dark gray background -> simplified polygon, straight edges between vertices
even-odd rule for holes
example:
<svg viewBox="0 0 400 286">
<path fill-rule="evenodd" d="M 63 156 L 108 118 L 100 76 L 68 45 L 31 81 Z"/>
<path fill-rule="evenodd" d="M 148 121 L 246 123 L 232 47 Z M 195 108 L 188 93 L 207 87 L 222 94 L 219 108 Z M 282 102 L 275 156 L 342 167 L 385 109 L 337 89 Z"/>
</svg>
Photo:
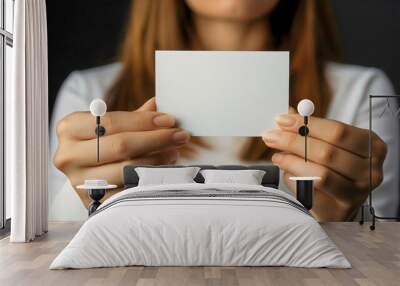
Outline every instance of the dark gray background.
<svg viewBox="0 0 400 286">
<path fill-rule="evenodd" d="M 70 72 L 74 70 L 87 68 L 108 63 L 113 61 L 121 38 L 123 34 L 123 28 L 129 8 L 130 0 L 82 0 L 52 1 L 47 1 L 49 48 L 49 112 L 51 112 L 58 90 L 63 81 Z M 400 89 L 400 0 L 332 0 L 338 24 L 344 56 L 344 61 L 348 63 L 378 67 L 385 71 L 393 82 L 398 93 Z"/>
</svg>

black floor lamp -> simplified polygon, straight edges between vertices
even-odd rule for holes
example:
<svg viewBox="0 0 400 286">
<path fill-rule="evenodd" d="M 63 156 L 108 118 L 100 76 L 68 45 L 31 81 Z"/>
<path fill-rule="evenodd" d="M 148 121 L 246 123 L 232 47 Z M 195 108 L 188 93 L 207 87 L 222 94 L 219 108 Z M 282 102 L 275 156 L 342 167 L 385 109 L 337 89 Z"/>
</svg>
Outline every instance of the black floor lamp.
<svg viewBox="0 0 400 286">
<path fill-rule="evenodd" d="M 112 184 L 108 184 L 107 180 L 101 179 L 87 179 L 84 184 L 76 186 L 77 189 L 82 189 L 87 190 L 88 194 L 92 201 L 88 207 L 88 212 L 89 216 L 94 213 L 101 204 L 100 200 L 103 198 L 107 190 L 116 189 L 119 186 Z M 107 110 L 107 106 L 105 102 L 101 99 L 94 99 L 91 103 L 89 108 L 91 113 L 96 119 L 96 130 L 95 128 L 97 151 L 96 149 L 97 162 L 100 162 L 100 137 L 105 135 L 106 130 L 101 124 L 101 117 L 105 115 Z"/>
<path fill-rule="evenodd" d="M 303 177 L 290 177 L 289 179 L 296 182 L 296 199 L 303 204 L 304 207 L 308 210 L 312 209 L 313 205 L 314 189 L 313 185 L 314 181 L 320 180 L 320 177 L 312 176 L 307 176 Z M 309 132 L 308 124 L 309 118 L 314 112 L 314 105 L 312 101 L 307 99 L 304 99 L 299 102 L 297 109 L 299 114 L 303 117 L 304 125 L 299 128 L 298 133 L 304 137 L 304 159 L 306 163 L 308 161 L 307 152 L 307 139 Z"/>
<path fill-rule="evenodd" d="M 369 95 L 369 156 L 369 192 L 368 203 L 367 205 L 363 204 L 361 207 L 361 218 L 359 223 L 362 225 L 365 221 L 364 212 L 364 208 L 367 207 L 369 208 L 369 211 L 372 216 L 372 223 L 370 226 L 370 230 L 375 230 L 376 219 L 391 220 L 400 220 L 399 216 L 390 217 L 380 216 L 376 216 L 375 211 L 373 204 L 373 199 L 372 190 L 373 192 L 372 183 L 372 101 L 375 99 L 386 99 L 387 103 L 381 115 L 381 116 L 385 113 L 386 109 L 387 109 L 393 113 L 393 111 L 390 105 L 389 99 L 395 98 L 400 99 L 400 95 Z M 400 109 L 394 111 L 395 118 L 398 118 L 400 114 Z"/>
</svg>

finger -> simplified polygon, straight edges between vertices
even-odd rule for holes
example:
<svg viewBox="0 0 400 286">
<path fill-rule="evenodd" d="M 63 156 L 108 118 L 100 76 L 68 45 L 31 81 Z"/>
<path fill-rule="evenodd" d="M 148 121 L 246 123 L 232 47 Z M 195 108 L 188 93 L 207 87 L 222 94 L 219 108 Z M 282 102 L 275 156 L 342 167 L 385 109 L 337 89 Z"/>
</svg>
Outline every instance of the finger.
<svg viewBox="0 0 400 286">
<path fill-rule="evenodd" d="M 162 152 L 155 153 L 144 157 L 131 160 L 127 160 L 99 166 L 87 168 L 81 168 L 72 176 L 70 176 L 74 178 L 73 186 L 81 184 L 84 180 L 101 178 L 107 180 L 108 183 L 118 185 L 119 187 L 123 186 L 123 170 L 125 166 L 138 165 L 161 165 L 174 164 L 177 159 L 177 152 L 174 148 L 166 151 Z"/>
<path fill-rule="evenodd" d="M 307 156 L 309 160 L 326 167 L 352 180 L 358 179 L 368 169 L 369 163 L 367 159 L 323 141 L 312 137 L 307 138 L 308 149 Z M 276 149 L 294 154 L 300 157 L 304 158 L 305 148 L 304 138 L 297 133 L 280 130 L 274 130 L 267 133 L 262 137 L 267 146 Z"/>
<path fill-rule="evenodd" d="M 129 158 L 141 157 L 153 152 L 165 150 L 169 148 L 181 146 L 188 142 L 190 138 L 189 133 L 181 129 L 174 128 L 176 129 L 161 129 L 152 131 L 136 132 L 125 132 L 103 137 L 100 140 L 100 162 L 97 162 L 96 151 L 96 141 L 95 139 L 77 142 L 71 146 L 70 155 L 71 153 L 69 162 L 70 166 L 95 166 L 114 162 L 127 160 Z"/>
<path fill-rule="evenodd" d="M 155 97 L 152 97 L 139 108 L 138 107 L 137 111 L 156 111 L 157 107 L 156 109 L 156 104 Z"/>
<path fill-rule="evenodd" d="M 319 221 L 342 221 L 347 218 L 341 214 L 336 210 L 342 207 L 337 203 L 335 198 L 330 194 L 321 190 L 314 188 L 314 192 L 313 205 L 310 211 L 315 218 Z M 290 177 L 294 177 L 295 175 L 291 173 L 285 172 L 283 178 L 284 183 L 288 186 L 289 190 L 296 196 L 296 182 L 290 179 Z M 326 206 L 331 206 L 328 210 Z"/>
<path fill-rule="evenodd" d="M 106 113 L 106 115 L 101 118 L 101 124 L 106 130 L 106 136 L 123 132 L 146 131 L 163 128 L 172 128 L 175 124 L 175 120 L 172 116 L 162 113 L 151 111 L 138 111 L 130 112 L 116 111 Z M 88 112 L 78 112 L 69 115 L 61 120 L 57 128 L 57 133 L 59 137 L 64 137 L 77 140 L 87 140 L 96 138 L 95 127 L 96 129 L 96 122 L 94 117 Z"/>
<path fill-rule="evenodd" d="M 322 140 L 333 145 L 364 157 L 368 157 L 368 144 L 366 144 L 366 139 L 368 139 L 368 130 L 352 126 L 338 121 L 314 117 L 309 117 L 309 121 L 308 125 L 309 129 L 309 136 Z M 297 133 L 299 128 L 304 125 L 304 118 L 297 114 L 283 114 L 276 117 L 276 122 L 281 129 Z M 373 135 L 375 140 L 377 140 L 376 135 Z"/>
<path fill-rule="evenodd" d="M 296 114 L 297 113 L 296 109 L 290 106 L 289 108 L 289 112 L 287 113 L 292 114 Z"/>
<path fill-rule="evenodd" d="M 178 159 L 180 153 L 179 152 L 177 147 L 171 147 L 173 148 L 168 148 L 163 150 L 151 153 L 149 155 L 135 159 L 133 159 L 133 161 L 137 161 L 138 164 L 147 165 L 160 165 L 171 164 L 175 164 Z"/>
<path fill-rule="evenodd" d="M 283 170 L 296 176 L 316 176 L 321 178 L 320 180 L 316 181 L 314 185 L 316 189 L 320 189 L 330 194 L 336 199 L 345 202 L 352 202 L 359 199 L 360 194 L 356 190 L 352 182 L 346 178 L 321 165 L 318 165 L 312 162 L 304 162 L 303 158 L 290 154 L 275 153 L 272 158 L 273 163 L 279 166 Z"/>
</svg>

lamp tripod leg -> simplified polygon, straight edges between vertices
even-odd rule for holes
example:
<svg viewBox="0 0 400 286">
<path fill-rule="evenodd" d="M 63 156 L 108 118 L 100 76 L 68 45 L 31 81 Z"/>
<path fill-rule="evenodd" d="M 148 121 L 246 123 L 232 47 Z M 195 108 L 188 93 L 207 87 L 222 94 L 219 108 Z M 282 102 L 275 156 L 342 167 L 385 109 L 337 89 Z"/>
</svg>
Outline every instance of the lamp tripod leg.
<svg viewBox="0 0 400 286">
<path fill-rule="evenodd" d="M 100 134 L 99 133 L 101 132 L 97 132 L 97 162 L 99 162 L 99 144 Z M 98 129 L 100 129 L 100 127 L 98 124 Z"/>
<path fill-rule="evenodd" d="M 372 217 L 372 225 L 370 225 L 370 230 L 375 230 L 376 218 L 375 211 L 373 207 L 371 206 L 370 205 L 370 210 Z"/>
<path fill-rule="evenodd" d="M 365 207 L 363 203 L 361 206 L 361 217 L 359 223 L 361 225 L 365 224 L 364 223 L 364 207 Z"/>
<path fill-rule="evenodd" d="M 307 162 L 307 135 L 305 135 L 305 162 Z"/>
</svg>

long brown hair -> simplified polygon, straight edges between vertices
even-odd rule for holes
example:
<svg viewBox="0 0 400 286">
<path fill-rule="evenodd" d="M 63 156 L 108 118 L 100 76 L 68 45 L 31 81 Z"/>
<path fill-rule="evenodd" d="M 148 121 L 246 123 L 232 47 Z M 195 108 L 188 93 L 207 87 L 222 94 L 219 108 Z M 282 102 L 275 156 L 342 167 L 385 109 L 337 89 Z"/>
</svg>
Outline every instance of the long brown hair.
<svg viewBox="0 0 400 286">
<path fill-rule="evenodd" d="M 155 91 L 154 84 L 155 79 L 154 58 L 154 50 L 184 50 L 190 48 L 190 39 L 193 31 L 191 17 L 191 12 L 184 0 L 134 0 L 124 42 L 122 48 L 120 59 L 122 69 L 117 79 L 107 94 L 106 99 L 110 110 L 131 110 L 137 108 L 154 95 Z M 271 28 L 275 50 L 289 50 L 291 55 L 291 72 L 290 105 L 295 107 L 302 98 L 309 98 L 316 104 L 316 116 L 325 116 L 330 100 L 330 90 L 324 75 L 324 64 L 328 61 L 337 61 L 339 57 L 339 48 L 335 24 L 329 0 L 281 0 L 268 18 Z M 243 160 L 257 160 L 265 158 L 271 153 L 260 138 L 251 138 L 240 153 Z"/>
</svg>

